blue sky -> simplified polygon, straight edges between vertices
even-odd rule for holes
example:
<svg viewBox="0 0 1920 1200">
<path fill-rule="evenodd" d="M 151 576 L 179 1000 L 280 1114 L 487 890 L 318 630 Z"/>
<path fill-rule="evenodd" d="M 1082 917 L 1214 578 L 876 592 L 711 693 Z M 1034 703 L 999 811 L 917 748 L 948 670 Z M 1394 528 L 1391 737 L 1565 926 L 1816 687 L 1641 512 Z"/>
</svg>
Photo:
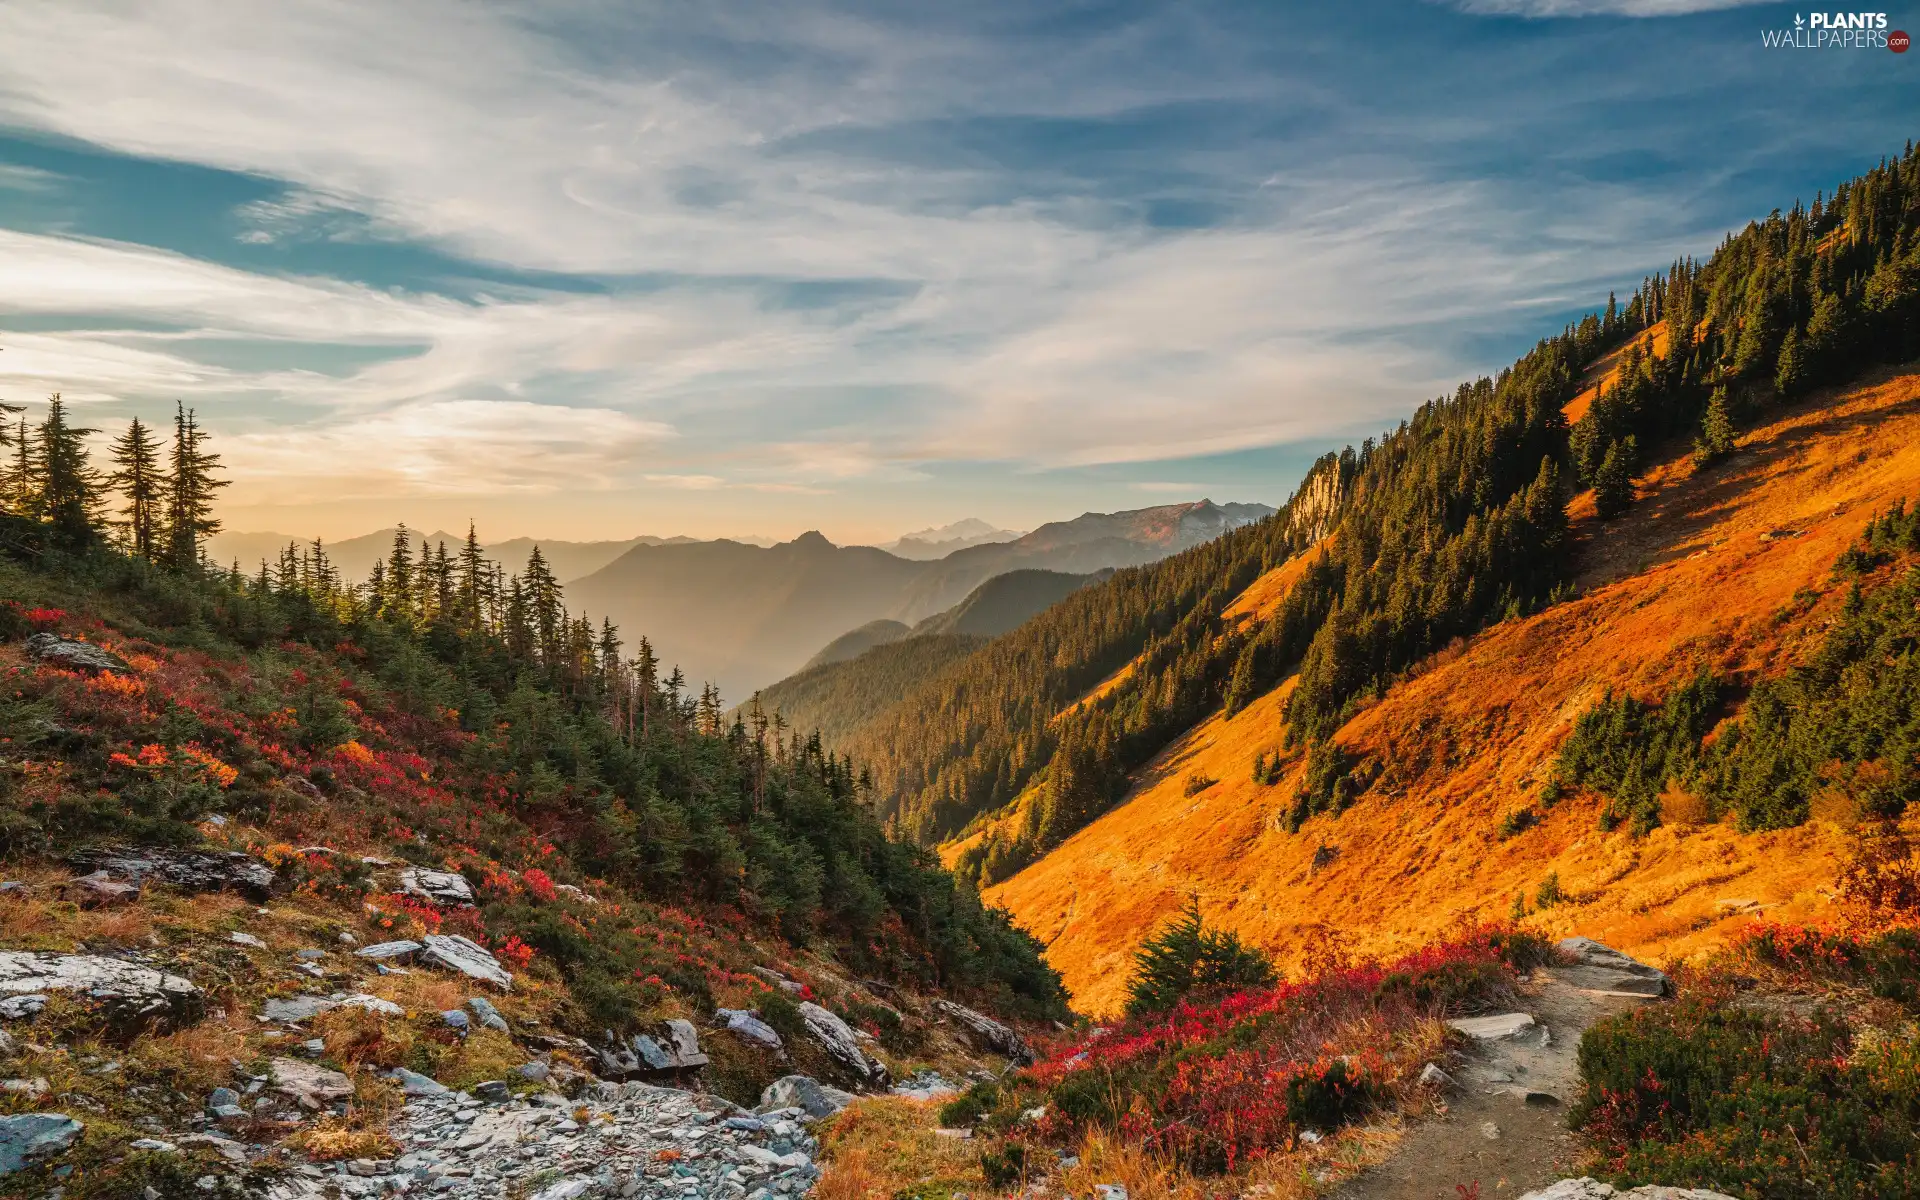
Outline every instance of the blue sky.
<svg viewBox="0 0 1920 1200">
<path fill-rule="evenodd" d="M 1727 230 L 1861 170 L 1911 137 L 1920 55 L 1763 50 L 1759 31 L 1792 23 L 1795 7 L 1674 0 L 1468 0 L 1453 4 L 916 4 L 306 3 L 239 8 L 214 0 L 84 5 L 10 0 L 0 15 L 0 396 L 32 402 L 57 389 L 101 427 L 196 406 L 230 464 L 229 527 L 341 538 L 401 519 L 427 529 L 478 519 L 491 538 L 825 532 L 837 541 L 877 540 L 972 514 L 1019 529 L 1062 516 L 1195 498 L 1281 502 L 1315 453 L 1383 427 L 1683 253 L 1706 254 Z"/>
</svg>

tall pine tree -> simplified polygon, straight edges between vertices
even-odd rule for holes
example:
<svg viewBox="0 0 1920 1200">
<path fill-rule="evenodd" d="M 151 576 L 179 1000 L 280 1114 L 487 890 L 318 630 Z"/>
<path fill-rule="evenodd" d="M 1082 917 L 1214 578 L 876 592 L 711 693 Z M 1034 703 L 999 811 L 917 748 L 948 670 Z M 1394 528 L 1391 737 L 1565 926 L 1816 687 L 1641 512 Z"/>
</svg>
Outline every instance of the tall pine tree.
<svg viewBox="0 0 1920 1200">
<path fill-rule="evenodd" d="M 54 541 L 68 549 L 83 549 L 96 537 L 99 490 L 97 472 L 91 467 L 84 440 L 96 430 L 70 425 L 62 397 L 57 392 L 49 399 L 49 410 L 38 431 L 38 444 L 31 459 L 37 494 L 33 505 L 37 514 L 51 525 Z"/>
<path fill-rule="evenodd" d="M 205 539 L 220 530 L 222 524 L 212 516 L 213 496 L 218 489 L 228 486 L 228 481 L 215 477 L 221 459 L 202 448 L 205 435 L 198 427 L 193 412 L 177 404 L 173 446 L 169 462 L 165 535 L 165 559 L 176 570 L 190 570 L 198 565 Z"/>
<path fill-rule="evenodd" d="M 122 546 L 132 555 L 151 561 L 161 552 L 162 516 L 170 482 L 159 466 L 160 446 L 149 428 L 135 416 L 124 433 L 112 443 L 111 454 L 114 469 L 106 481 L 124 498 L 125 506 L 117 523 Z"/>
</svg>

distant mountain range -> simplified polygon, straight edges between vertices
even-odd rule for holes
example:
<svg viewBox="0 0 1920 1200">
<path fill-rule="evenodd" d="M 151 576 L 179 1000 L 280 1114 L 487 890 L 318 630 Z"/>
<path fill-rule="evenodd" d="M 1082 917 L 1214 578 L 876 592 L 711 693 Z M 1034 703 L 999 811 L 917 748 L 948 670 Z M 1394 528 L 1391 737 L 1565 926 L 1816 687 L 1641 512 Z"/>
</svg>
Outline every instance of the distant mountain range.
<svg viewBox="0 0 1920 1200">
<path fill-rule="evenodd" d="M 839 636 L 882 619 L 908 626 L 955 606 L 984 581 L 1013 570 L 1034 569 L 1077 575 L 1152 562 L 1264 517 L 1274 510 L 1261 504 L 1217 504 L 1204 500 L 1050 523 L 1011 541 L 971 545 L 932 561 L 913 561 L 874 547 L 836 546 L 816 532 L 767 548 L 728 541 L 639 544 L 567 588 L 569 606 L 612 619 L 630 639 L 646 634 L 664 663 L 681 665 L 693 681 L 715 681 L 730 704 L 797 671 Z M 862 650 L 885 639 L 869 637 Z"/>
<path fill-rule="evenodd" d="M 996 528 L 985 521 L 970 517 L 946 526 L 913 532 L 878 547 L 898 557 L 916 561 L 931 561 L 972 546 L 1014 541 L 1023 535 L 1021 531 Z"/>
<path fill-rule="evenodd" d="M 954 660 L 970 654 L 995 636 L 1008 632 L 1078 589 L 1109 577 L 1110 570 L 1081 575 L 1034 569 L 1019 569 L 989 578 L 957 605 L 912 625 L 885 619 L 867 623 L 827 644 L 801 671 L 760 691 L 763 709 L 780 712 L 792 727 L 807 732 L 818 730 L 830 745 L 837 743 Z"/>
<path fill-rule="evenodd" d="M 525 564 L 536 542 L 554 574 L 563 584 L 597 570 L 637 545 L 664 545 L 692 543 L 698 539 L 682 536 L 666 537 L 642 536 L 623 540 L 577 542 L 521 537 L 482 545 L 487 555 L 515 572 Z M 308 546 L 311 540 L 273 532 L 222 532 L 209 540 L 208 554 L 213 561 L 225 564 L 236 561 L 249 573 L 264 558 L 273 562 L 290 542 Z M 385 560 L 391 551 L 397 528 L 391 527 L 323 545 L 330 560 L 349 580 L 365 580 L 375 560 Z M 445 542 L 451 552 L 464 543 L 465 535 L 438 530 L 415 536 L 416 555 L 421 548 Z M 761 544 L 774 545 L 772 539 L 745 539 Z"/>
</svg>

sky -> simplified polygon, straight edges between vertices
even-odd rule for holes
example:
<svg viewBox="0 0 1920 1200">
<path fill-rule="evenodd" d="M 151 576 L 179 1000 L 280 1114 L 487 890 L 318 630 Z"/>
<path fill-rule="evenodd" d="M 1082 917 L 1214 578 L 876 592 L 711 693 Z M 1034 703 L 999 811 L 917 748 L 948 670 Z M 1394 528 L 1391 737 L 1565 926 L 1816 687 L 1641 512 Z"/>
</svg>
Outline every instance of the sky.
<svg viewBox="0 0 1920 1200">
<path fill-rule="evenodd" d="M 101 431 L 192 406 L 231 473 L 221 513 L 230 528 L 340 539 L 390 524 L 480 530 L 487 539 L 823 533 L 846 544 L 976 516 L 1004 527 L 1197 498 L 1279 504 L 1320 451 L 1382 429 L 1684 254 L 1707 254 L 1727 231 L 1864 169 L 1912 137 L 1920 54 L 1764 49 L 1761 30 L 1793 25 L 1794 6 L 1689 0 L 1462 0 L 1455 3 L 917 3 L 312 0 L 297 4 L 8 0 L 0 9 L 0 397 L 37 406 L 54 390 Z"/>
</svg>

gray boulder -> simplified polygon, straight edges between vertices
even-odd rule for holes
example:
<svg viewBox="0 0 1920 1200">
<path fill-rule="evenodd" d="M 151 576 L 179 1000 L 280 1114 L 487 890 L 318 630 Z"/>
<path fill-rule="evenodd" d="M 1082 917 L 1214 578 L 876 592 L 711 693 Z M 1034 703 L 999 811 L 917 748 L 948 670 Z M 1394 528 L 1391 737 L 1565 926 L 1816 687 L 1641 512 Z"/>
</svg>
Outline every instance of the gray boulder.
<svg viewBox="0 0 1920 1200">
<path fill-rule="evenodd" d="M 757 1111 L 765 1113 L 792 1108 L 802 1108 L 811 1118 L 818 1119 L 833 1115 L 851 1104 L 855 1098 L 852 1094 L 820 1083 L 809 1076 L 789 1074 L 764 1088 Z"/>
<path fill-rule="evenodd" d="M 72 857 L 72 865 L 138 886 L 155 879 L 189 892 L 232 891 L 260 902 L 267 899 L 282 886 L 282 880 L 263 860 L 238 851 L 186 850 L 160 847 L 138 848 L 117 847 L 82 852 Z"/>
<path fill-rule="evenodd" d="M 802 1001 L 798 1007 L 809 1034 L 824 1048 L 830 1057 L 866 1086 L 884 1088 L 889 1084 L 888 1072 L 884 1066 L 866 1054 L 849 1026 L 834 1013 L 810 1001 Z"/>
<path fill-rule="evenodd" d="M 407 1096 L 414 1097 L 443 1095 L 449 1092 L 448 1088 L 430 1077 L 402 1068 L 397 1068 L 387 1077 L 400 1085 Z"/>
<path fill-rule="evenodd" d="M 0 1118 L 0 1177 L 13 1174 L 40 1160 L 63 1153 L 79 1139 L 85 1127 L 73 1118 L 57 1113 L 28 1113 Z"/>
<path fill-rule="evenodd" d="M 133 670 L 125 660 L 103 648 L 83 640 L 67 638 L 50 632 L 41 632 L 28 637 L 24 644 L 25 653 L 30 657 L 62 669 L 94 674 L 106 671 L 125 673 Z"/>
<path fill-rule="evenodd" d="M 665 1022 L 665 1047 L 679 1069 L 697 1068 L 708 1064 L 710 1058 L 702 1051 L 696 1030 L 692 1023 L 683 1019 L 670 1019 Z"/>
<path fill-rule="evenodd" d="M 93 955 L 66 955 L 19 951 L 0 951 L 0 996 L 23 996 L 61 992 L 84 998 L 115 1019 L 187 1020 L 198 1016 L 205 1000 L 200 989 L 187 979 L 117 959 Z"/>
<path fill-rule="evenodd" d="M 714 1013 L 715 1022 L 748 1044 L 775 1051 L 783 1050 L 784 1045 L 779 1033 L 761 1020 L 757 1011 L 720 1008 Z"/>
<path fill-rule="evenodd" d="M 1554 977 L 1571 986 L 1597 992 L 1659 998 L 1667 992 L 1670 983 L 1664 973 L 1590 938 L 1571 937 L 1558 942 L 1557 948 L 1573 964 L 1551 968 Z"/>
<path fill-rule="evenodd" d="M 351 1081 L 342 1073 L 295 1059 L 280 1057 L 272 1060 L 269 1067 L 269 1076 L 273 1089 L 293 1099 L 303 1107 L 311 1110 L 322 1108 L 333 1101 L 349 1097 L 354 1093 Z"/>
<path fill-rule="evenodd" d="M 1032 1065 L 1035 1056 L 1022 1038 L 1011 1028 L 978 1012 L 944 999 L 934 999 L 931 1004 L 935 1011 L 951 1019 L 977 1048 L 1000 1054 L 1014 1064 L 1021 1066 Z"/>
<path fill-rule="evenodd" d="M 483 997 L 475 996 L 467 999 L 466 1004 L 483 1027 L 502 1032 L 509 1032 L 509 1025 L 503 1016 L 493 1004 Z"/>
<path fill-rule="evenodd" d="M 400 884 L 403 892 L 436 904 L 454 907 L 472 907 L 474 899 L 471 887 L 464 877 L 458 873 L 437 871 L 409 866 L 400 873 Z"/>
<path fill-rule="evenodd" d="M 487 950 L 463 935 L 425 935 L 421 957 L 427 963 L 456 971 L 507 990 L 511 989 L 512 977 Z"/>
<path fill-rule="evenodd" d="M 420 942 L 402 939 L 374 944 L 358 949 L 353 952 L 356 957 L 375 962 L 396 962 L 410 959 L 424 948 Z"/>
<path fill-rule="evenodd" d="M 0 1000 L 0 1020 L 18 1020 L 29 1019 L 44 1011 L 50 997 L 42 993 L 28 993 L 20 995 L 9 996 Z"/>
</svg>

